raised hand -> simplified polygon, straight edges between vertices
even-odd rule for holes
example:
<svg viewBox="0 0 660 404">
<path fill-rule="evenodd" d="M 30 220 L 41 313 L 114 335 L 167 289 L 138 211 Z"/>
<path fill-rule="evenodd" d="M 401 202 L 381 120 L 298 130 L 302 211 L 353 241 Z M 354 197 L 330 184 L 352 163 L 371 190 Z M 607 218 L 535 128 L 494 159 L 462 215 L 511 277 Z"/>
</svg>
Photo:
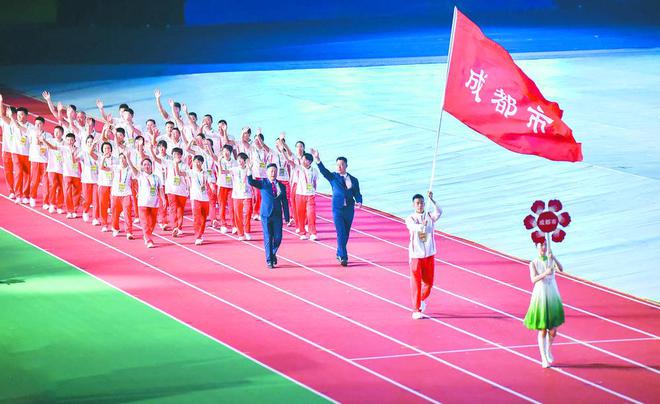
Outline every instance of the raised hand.
<svg viewBox="0 0 660 404">
<path fill-rule="evenodd" d="M 99 99 L 97 99 L 96 102 L 96 104 L 99 109 L 103 109 L 104 105 L 102 101 Z"/>
<path fill-rule="evenodd" d="M 154 91 L 154 95 L 156 99 L 159 99 L 161 97 L 161 93 L 159 89 L 157 87 Z"/>
<path fill-rule="evenodd" d="M 174 100 L 170 98 L 169 100 L 168 98 L 168 105 L 173 108 L 174 106 Z"/>
<path fill-rule="evenodd" d="M 320 160 L 320 156 L 318 151 L 316 149 L 312 148 L 311 147 L 310 152 L 312 155 L 316 160 Z"/>
<path fill-rule="evenodd" d="M 46 100 L 50 100 L 51 96 L 49 92 L 47 91 L 43 91 L 42 93 L 42 97 Z"/>
</svg>

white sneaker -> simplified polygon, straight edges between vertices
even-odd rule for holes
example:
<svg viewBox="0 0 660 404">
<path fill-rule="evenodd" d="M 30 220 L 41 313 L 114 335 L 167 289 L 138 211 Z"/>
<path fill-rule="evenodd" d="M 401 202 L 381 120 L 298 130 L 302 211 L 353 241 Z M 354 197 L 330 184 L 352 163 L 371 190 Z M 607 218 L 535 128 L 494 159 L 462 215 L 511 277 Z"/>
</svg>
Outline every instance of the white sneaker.
<svg viewBox="0 0 660 404">
<path fill-rule="evenodd" d="M 228 230 L 226 226 L 222 226 L 220 227 L 220 231 L 222 234 L 226 234 Z"/>
<path fill-rule="evenodd" d="M 177 236 L 183 236 L 185 234 L 181 229 L 177 229 Z"/>
<path fill-rule="evenodd" d="M 218 220 L 214 219 L 212 221 L 211 227 L 213 228 L 217 228 L 219 223 Z"/>
<path fill-rule="evenodd" d="M 72 214 L 71 213 L 67 213 L 66 216 L 67 219 L 71 219 L 72 218 Z"/>
<path fill-rule="evenodd" d="M 427 305 L 426 300 L 422 300 L 420 306 L 420 310 L 421 312 L 425 312 L 426 310 Z"/>
<path fill-rule="evenodd" d="M 146 245 L 147 247 L 148 248 L 154 248 L 154 246 L 153 242 L 149 241 L 149 243 L 148 241 Z"/>
<path fill-rule="evenodd" d="M 13 193 L 10 193 L 8 197 L 13 200 L 15 197 L 15 193 L 11 192 Z"/>
<path fill-rule="evenodd" d="M 36 200 L 34 198 L 30 198 L 29 200 L 29 204 L 31 207 L 35 207 L 36 205 Z"/>
<path fill-rule="evenodd" d="M 89 220 L 89 214 L 87 213 L 83 213 L 82 217 L 84 222 L 88 222 Z"/>
<path fill-rule="evenodd" d="M 134 218 L 133 220 L 133 224 L 139 224 L 140 222 L 139 218 Z"/>
<path fill-rule="evenodd" d="M 318 238 L 316 234 L 312 234 L 310 237 L 310 240 L 315 241 L 319 240 L 318 239 Z"/>
<path fill-rule="evenodd" d="M 21 201 L 24 204 L 28 204 L 30 202 L 28 198 L 24 197 L 23 197 Z"/>
<path fill-rule="evenodd" d="M 42 207 L 42 209 L 47 210 L 49 210 L 49 205 L 47 204 L 43 204 Z"/>
<path fill-rule="evenodd" d="M 77 214 L 75 212 L 71 214 L 71 218 L 75 219 L 77 218 Z"/>
<path fill-rule="evenodd" d="M 131 233 L 127 233 L 126 236 L 127 240 L 133 240 L 134 238 L 134 237 Z"/>
<path fill-rule="evenodd" d="M 425 317 L 423 313 L 417 311 L 412 313 L 412 319 L 415 320 L 423 319 Z"/>
<path fill-rule="evenodd" d="M 108 232 L 109 230 L 107 226 L 103 226 L 101 229 L 101 232 Z"/>
<path fill-rule="evenodd" d="M 195 245 L 202 245 L 203 241 L 203 239 L 199 238 L 195 240 Z"/>
<path fill-rule="evenodd" d="M 112 236 L 115 237 L 117 237 L 119 234 L 119 230 L 114 230 L 113 228 L 112 232 Z"/>
<path fill-rule="evenodd" d="M 254 214 L 252 217 L 253 220 L 259 221 L 260 219 L 259 215 Z"/>
<path fill-rule="evenodd" d="M 245 239 L 245 237 L 243 236 L 239 236 L 238 239 L 240 241 L 244 241 Z"/>
<path fill-rule="evenodd" d="M 53 213 L 55 213 L 55 207 L 51 205 L 50 207 L 49 205 L 48 212 L 52 214 Z"/>
<path fill-rule="evenodd" d="M 21 198 L 20 197 L 16 197 L 14 201 L 16 205 L 17 204 L 20 204 L 21 200 Z"/>
<path fill-rule="evenodd" d="M 100 224 L 99 220 L 95 219 L 93 219 L 92 224 L 94 226 L 99 226 Z"/>
<path fill-rule="evenodd" d="M 544 368 L 549 368 L 550 366 L 550 364 L 544 359 L 542 359 L 541 366 Z"/>
<path fill-rule="evenodd" d="M 296 227 L 295 232 L 296 234 L 300 234 L 300 230 L 297 228 Z"/>
<path fill-rule="evenodd" d="M 230 233 L 235 234 L 238 232 L 238 228 L 237 227 L 233 227 L 232 230 L 233 231 Z"/>
<path fill-rule="evenodd" d="M 249 233 L 245 233 L 245 239 L 249 241 L 250 240 L 252 239 L 251 235 Z"/>
<path fill-rule="evenodd" d="M 300 236 L 300 240 L 306 240 L 309 238 L 304 234 Z"/>
<path fill-rule="evenodd" d="M 59 208 L 57 210 L 58 215 L 59 214 L 64 214 L 64 210 Z"/>
</svg>

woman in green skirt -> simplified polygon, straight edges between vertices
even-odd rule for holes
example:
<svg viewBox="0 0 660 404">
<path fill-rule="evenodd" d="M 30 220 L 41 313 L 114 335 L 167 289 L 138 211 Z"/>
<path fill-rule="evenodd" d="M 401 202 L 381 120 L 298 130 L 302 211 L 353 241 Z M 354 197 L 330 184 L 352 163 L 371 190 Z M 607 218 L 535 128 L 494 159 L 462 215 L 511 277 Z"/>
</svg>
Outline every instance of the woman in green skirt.
<svg viewBox="0 0 660 404">
<path fill-rule="evenodd" d="M 563 267 L 550 251 L 546 256 L 547 248 L 545 243 L 537 243 L 538 257 L 529 263 L 531 281 L 534 285 L 529 308 L 524 319 L 525 326 L 529 329 L 538 330 L 538 343 L 541 356 L 541 364 L 545 369 L 554 361 L 551 352 L 551 346 L 557 332 L 557 328 L 564 323 L 564 310 L 555 278 L 555 270 L 563 271 Z"/>
</svg>

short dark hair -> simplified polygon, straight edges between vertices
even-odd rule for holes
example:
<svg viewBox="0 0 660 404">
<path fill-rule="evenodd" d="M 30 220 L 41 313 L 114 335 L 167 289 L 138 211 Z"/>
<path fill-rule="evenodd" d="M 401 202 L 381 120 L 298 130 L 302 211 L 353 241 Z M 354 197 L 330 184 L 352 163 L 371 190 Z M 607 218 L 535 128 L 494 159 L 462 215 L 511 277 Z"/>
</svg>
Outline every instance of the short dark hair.
<svg viewBox="0 0 660 404">
<path fill-rule="evenodd" d="M 42 124 L 45 124 L 45 119 L 41 116 L 37 116 L 39 117 L 35 118 L 35 122 L 38 121 L 42 122 Z"/>
<path fill-rule="evenodd" d="M 338 156 L 340 157 L 337 157 L 336 161 L 343 161 L 347 166 L 348 162 L 347 164 L 347 158 L 342 156 Z"/>
<path fill-rule="evenodd" d="M 277 165 L 274 163 L 269 163 L 266 167 L 266 169 L 268 169 L 272 167 L 275 167 L 277 171 L 278 166 L 277 168 Z"/>
<path fill-rule="evenodd" d="M 160 140 L 159 142 L 158 140 L 157 146 L 164 146 L 162 147 L 167 148 L 167 142 L 164 140 Z"/>
<path fill-rule="evenodd" d="M 200 132 L 201 133 L 199 133 L 195 136 L 199 136 L 203 139 L 207 139 L 206 138 L 205 134 Z"/>
<path fill-rule="evenodd" d="M 96 120 L 92 117 L 88 118 L 91 120 L 92 124 L 92 126 L 95 126 L 96 124 Z"/>
<path fill-rule="evenodd" d="M 134 112 L 133 109 L 129 108 L 127 108 L 126 111 L 132 116 L 134 116 Z"/>
<path fill-rule="evenodd" d="M 23 113 L 27 114 L 29 113 L 27 108 L 22 106 L 17 108 L 16 107 L 16 112 L 25 112 Z"/>
<path fill-rule="evenodd" d="M 206 138 L 206 139 L 209 143 L 212 148 L 214 144 L 213 145 L 213 140 L 210 138 Z"/>
<path fill-rule="evenodd" d="M 170 124 L 173 126 L 175 126 L 174 122 L 170 120 L 168 120 L 165 124 L 165 125 Z"/>
<path fill-rule="evenodd" d="M 90 139 L 90 137 L 93 141 L 94 140 L 94 136 L 90 134 L 86 137 L 86 141 Z"/>
<path fill-rule="evenodd" d="M 194 112 L 189 112 L 188 116 L 189 114 L 189 116 L 191 115 L 195 117 L 197 120 L 197 114 Z"/>
<path fill-rule="evenodd" d="M 155 126 L 156 125 L 156 121 L 154 119 L 150 118 L 148 119 L 147 119 L 146 123 L 152 122 Z"/>
<path fill-rule="evenodd" d="M 227 121 L 223 119 L 220 119 L 218 122 L 218 124 L 225 123 L 223 124 L 227 125 Z"/>
<path fill-rule="evenodd" d="M 118 109 L 129 109 L 129 105 L 125 103 L 123 103 L 119 105 Z"/>
<path fill-rule="evenodd" d="M 116 132 L 119 133 L 120 133 L 125 136 L 126 132 L 124 128 L 120 127 L 118 127 L 117 129 L 116 127 Z"/>
<path fill-rule="evenodd" d="M 204 117 L 208 117 L 212 123 L 213 120 L 212 115 L 208 114 L 205 114 Z"/>
<path fill-rule="evenodd" d="M 67 133 L 65 137 L 67 138 L 71 138 L 75 139 L 76 138 L 74 134 L 72 133 Z"/>
<path fill-rule="evenodd" d="M 16 114 L 17 110 L 17 108 L 12 106 L 8 107 L 10 108 L 12 114 Z"/>
<path fill-rule="evenodd" d="M 70 104 L 69 107 L 75 112 L 77 112 L 77 108 L 76 105 L 72 104 Z"/>
<path fill-rule="evenodd" d="M 177 127 L 175 127 L 171 130 L 174 132 L 175 130 L 181 134 L 181 132 L 179 128 Z"/>
<path fill-rule="evenodd" d="M 178 154 L 183 155 L 183 150 L 180 148 L 178 147 L 176 147 L 172 149 L 172 154 L 176 153 L 180 153 Z"/>
<path fill-rule="evenodd" d="M 181 109 L 179 108 L 181 108 L 181 104 L 179 102 L 175 102 L 173 103 L 174 107 Z"/>
<path fill-rule="evenodd" d="M 418 199 L 424 200 L 424 197 L 420 194 L 415 194 L 412 198 L 413 203 L 416 199 Z"/>
<path fill-rule="evenodd" d="M 204 163 L 204 157 L 201 155 L 195 155 L 193 159 L 194 160 L 201 161 L 199 162 Z"/>
<path fill-rule="evenodd" d="M 113 147 L 111 143 L 106 141 L 107 142 L 103 142 L 101 146 L 101 151 L 103 151 L 103 149 L 106 145 L 110 147 L 110 151 L 114 150 L 113 149 Z"/>
<path fill-rule="evenodd" d="M 301 140 L 300 140 L 296 142 L 295 145 L 296 147 L 298 144 L 302 144 L 303 148 L 305 148 L 305 143 Z"/>
<path fill-rule="evenodd" d="M 143 143 L 144 141 L 144 137 L 142 135 L 138 135 L 137 138 L 136 136 L 134 140 L 137 144 L 138 139 L 142 139 Z"/>
<path fill-rule="evenodd" d="M 230 153 L 233 152 L 233 146 L 229 144 L 225 144 L 223 147 L 223 149 L 227 149 Z"/>
<path fill-rule="evenodd" d="M 145 162 L 143 161 L 148 161 L 149 163 L 153 165 L 153 164 L 152 160 L 148 157 L 146 157 L 142 159 L 141 163 Z"/>
<path fill-rule="evenodd" d="M 64 128 L 62 126 L 58 125 L 54 127 L 54 130 L 58 130 L 58 129 L 63 132 L 64 132 Z"/>
<path fill-rule="evenodd" d="M 246 162 L 249 158 L 247 154 L 243 152 L 242 152 L 238 154 L 238 158 L 241 159 L 246 160 Z"/>
<path fill-rule="evenodd" d="M 257 137 L 262 141 L 266 140 L 264 139 L 264 135 L 262 133 L 258 133 L 260 134 L 257 134 Z"/>
<path fill-rule="evenodd" d="M 312 162 L 314 158 L 313 157 L 310 153 L 305 153 L 303 154 L 303 158 L 304 158 L 310 162 Z"/>
</svg>

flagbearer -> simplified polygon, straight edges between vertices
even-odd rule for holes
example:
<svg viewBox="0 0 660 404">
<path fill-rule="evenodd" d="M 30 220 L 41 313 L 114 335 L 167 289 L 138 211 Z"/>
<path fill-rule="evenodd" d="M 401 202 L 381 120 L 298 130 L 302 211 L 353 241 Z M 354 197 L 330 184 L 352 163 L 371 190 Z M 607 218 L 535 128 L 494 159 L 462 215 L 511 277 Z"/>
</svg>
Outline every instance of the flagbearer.
<svg viewBox="0 0 660 404">
<path fill-rule="evenodd" d="M 414 195 L 412 199 L 414 212 L 406 218 L 405 223 L 410 233 L 409 254 L 409 259 L 411 274 L 412 307 L 413 309 L 412 318 L 416 320 L 424 318 L 424 314 L 427 304 L 427 300 L 432 290 L 434 277 L 434 265 L 436 249 L 434 237 L 434 230 L 435 222 L 440 218 L 442 211 L 433 198 L 433 193 L 429 190 L 428 197 L 435 207 L 432 212 L 425 211 L 425 201 L 423 196 L 419 194 Z"/>
</svg>

